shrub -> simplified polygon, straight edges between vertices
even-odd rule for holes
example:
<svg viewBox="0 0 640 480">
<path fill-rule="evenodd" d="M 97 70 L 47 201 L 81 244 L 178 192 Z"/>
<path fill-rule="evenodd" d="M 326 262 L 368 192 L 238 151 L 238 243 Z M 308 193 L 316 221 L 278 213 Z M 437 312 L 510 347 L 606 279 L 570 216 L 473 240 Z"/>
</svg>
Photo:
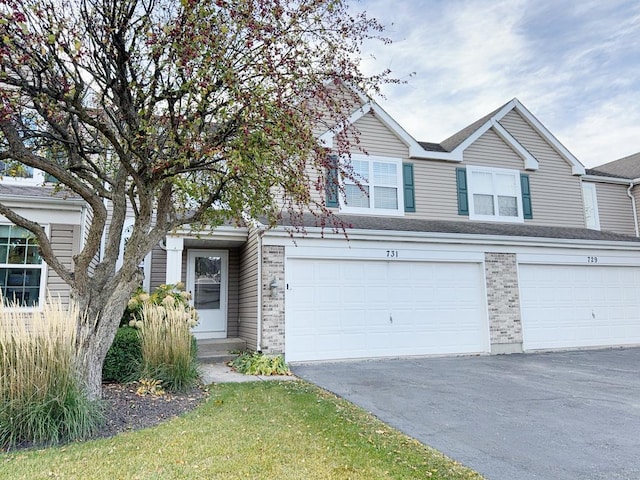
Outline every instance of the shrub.
<svg viewBox="0 0 640 480">
<path fill-rule="evenodd" d="M 0 298 L 0 321 L 2 325 L 0 332 L 0 448 L 10 448 L 24 443 L 39 444 L 50 444 L 79 439 L 90 436 L 102 420 L 102 410 L 99 402 L 89 400 L 83 392 L 80 378 L 76 373 L 74 365 L 76 327 L 80 312 L 72 303 L 67 310 L 58 302 L 48 299 L 43 311 L 26 313 L 14 308 L 6 308 Z"/>
<path fill-rule="evenodd" d="M 232 368 L 241 373 L 249 375 L 292 375 L 282 356 L 270 356 L 257 352 L 245 352 L 229 363 Z"/>
<path fill-rule="evenodd" d="M 198 324 L 198 317 L 197 310 L 190 306 L 191 294 L 185 291 L 182 283 L 176 284 L 163 284 L 159 286 L 150 294 L 146 293 L 142 288 L 139 288 L 129 301 L 126 309 L 121 321 L 121 326 L 129 325 L 138 328 L 142 319 L 142 306 L 148 303 L 154 305 L 165 305 L 169 304 L 174 305 L 190 315 L 186 318 L 192 328 Z"/>
<path fill-rule="evenodd" d="M 138 330 L 127 326 L 118 328 L 112 345 L 107 353 L 103 367 L 102 380 L 123 383 L 134 381 L 140 377 L 139 374 L 142 363 L 142 353 L 140 335 Z"/>
<path fill-rule="evenodd" d="M 170 391 L 185 391 L 195 385 L 199 377 L 196 360 L 196 353 L 188 319 L 190 314 L 180 305 L 168 302 L 163 305 L 155 305 L 145 301 L 141 309 L 142 324 L 140 329 L 141 335 L 142 361 L 141 376 L 161 381 L 163 386 Z"/>
</svg>

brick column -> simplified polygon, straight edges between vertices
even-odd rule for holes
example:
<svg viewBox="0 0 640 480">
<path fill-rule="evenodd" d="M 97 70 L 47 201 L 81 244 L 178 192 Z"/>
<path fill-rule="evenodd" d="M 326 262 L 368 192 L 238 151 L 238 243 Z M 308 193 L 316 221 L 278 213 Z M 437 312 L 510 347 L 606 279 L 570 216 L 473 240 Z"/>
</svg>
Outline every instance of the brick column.
<svg viewBox="0 0 640 480">
<path fill-rule="evenodd" d="M 488 311 L 489 317 L 491 349 L 491 354 L 516 353 L 522 352 L 522 335 L 516 255 L 507 253 L 485 253 L 485 267 Z"/>
<path fill-rule="evenodd" d="M 262 345 L 264 353 L 273 354 L 285 353 L 285 295 L 284 246 L 264 246 L 262 250 L 262 277 L 261 281 L 262 295 Z"/>
</svg>

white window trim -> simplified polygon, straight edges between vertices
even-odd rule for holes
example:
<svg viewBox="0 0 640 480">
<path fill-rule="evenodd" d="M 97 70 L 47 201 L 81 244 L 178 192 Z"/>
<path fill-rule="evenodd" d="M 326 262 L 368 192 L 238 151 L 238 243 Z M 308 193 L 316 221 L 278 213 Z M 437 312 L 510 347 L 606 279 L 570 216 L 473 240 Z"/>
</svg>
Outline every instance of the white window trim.
<svg viewBox="0 0 640 480">
<path fill-rule="evenodd" d="M 599 211 L 597 197 L 597 191 L 595 183 L 590 183 L 582 182 L 583 194 L 583 203 L 585 219 L 585 224 L 586 228 L 596 230 L 600 230 Z M 590 206 L 593 210 L 593 219 L 594 225 L 590 226 L 589 224 L 587 212 L 587 205 L 585 193 L 587 189 L 592 191 L 591 199 L 592 198 L 594 202 Z"/>
<path fill-rule="evenodd" d="M 48 265 L 43 258 L 41 264 L 37 265 L 31 264 L 30 268 L 40 268 L 41 272 L 41 278 L 39 294 L 39 301 L 37 306 L 27 307 L 20 307 L 14 308 L 4 307 L 10 310 L 14 310 L 24 312 L 42 311 L 46 300 L 48 280 Z M 21 264 L 16 264 L 0 263 L 1 268 L 20 268 L 25 266 Z M 50 230 L 49 225 L 42 225 L 46 235 L 50 238 Z M 6 222 L 0 222 L 0 225 L 17 227 L 17 225 Z"/>
<path fill-rule="evenodd" d="M 520 175 L 520 171 L 516 170 L 491 167 L 466 166 L 468 192 L 469 212 L 469 220 L 511 223 L 524 223 L 522 195 Z M 493 215 L 484 215 L 475 213 L 474 193 L 479 193 L 474 190 L 473 173 L 484 173 L 511 175 L 515 177 L 516 185 L 516 198 L 517 202 L 518 216 L 500 216 L 497 212 L 498 208 L 495 191 L 494 194 L 494 204 L 497 213 Z"/>
<path fill-rule="evenodd" d="M 392 163 L 396 165 L 397 181 L 397 195 L 398 209 L 380 209 L 374 208 L 374 198 L 372 194 L 376 185 L 370 182 L 366 185 L 370 186 L 369 193 L 370 207 L 356 207 L 348 206 L 345 202 L 344 191 L 340 191 L 339 199 L 340 211 L 343 213 L 364 214 L 386 216 L 404 216 L 404 197 L 403 168 L 402 159 L 398 158 L 367 155 L 351 154 L 351 160 L 366 161 L 369 166 L 369 179 L 373 179 L 373 162 L 377 162 Z M 344 187 L 345 182 L 342 178 L 342 186 Z M 355 183 L 349 180 L 350 185 Z"/>
</svg>

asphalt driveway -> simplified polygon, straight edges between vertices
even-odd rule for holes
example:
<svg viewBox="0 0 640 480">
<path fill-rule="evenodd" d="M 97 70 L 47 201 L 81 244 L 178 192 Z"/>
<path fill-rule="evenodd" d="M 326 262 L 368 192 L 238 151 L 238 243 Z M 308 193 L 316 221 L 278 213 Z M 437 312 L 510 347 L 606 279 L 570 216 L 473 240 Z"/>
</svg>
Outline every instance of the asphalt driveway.
<svg viewBox="0 0 640 480">
<path fill-rule="evenodd" d="M 352 361 L 293 365 L 295 374 L 343 397 L 371 412 L 387 423 L 483 474 L 490 480 L 567 479 L 640 479 L 640 348 L 518 355 Z"/>
</svg>

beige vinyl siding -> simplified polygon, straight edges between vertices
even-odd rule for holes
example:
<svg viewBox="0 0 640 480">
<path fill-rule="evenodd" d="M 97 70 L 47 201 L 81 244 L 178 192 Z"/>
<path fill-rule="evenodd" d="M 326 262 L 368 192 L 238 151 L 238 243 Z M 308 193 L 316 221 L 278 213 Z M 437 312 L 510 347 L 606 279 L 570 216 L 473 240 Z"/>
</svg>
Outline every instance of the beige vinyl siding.
<svg viewBox="0 0 640 480">
<path fill-rule="evenodd" d="M 635 185 L 631 191 L 634 198 L 635 205 L 636 209 L 636 216 L 637 220 L 636 221 L 640 222 L 640 186 L 636 185 Z M 635 228 L 635 224 L 634 222 L 634 226 Z"/>
<path fill-rule="evenodd" d="M 379 120 L 373 113 L 369 112 L 353 124 L 359 133 L 358 143 L 354 137 L 349 140 L 352 144 L 351 152 L 354 154 L 365 154 L 404 159 L 409 157 L 408 147 Z M 313 201 L 318 202 L 322 200 L 314 186 L 319 176 L 318 172 L 310 166 L 307 171 L 309 176 L 310 190 Z"/>
<path fill-rule="evenodd" d="M 157 244 L 152 251 L 151 270 L 150 289 L 152 290 L 165 283 L 166 279 L 166 262 L 167 256 L 166 251 L 159 246 Z"/>
<path fill-rule="evenodd" d="M 464 151 L 462 163 L 427 160 L 410 160 L 414 166 L 414 183 L 416 207 L 416 213 L 405 213 L 407 217 L 439 220 L 466 221 L 469 217 L 458 215 L 456 169 L 468 165 L 510 169 L 524 171 L 524 160 L 490 128 Z M 533 202 L 534 219 L 536 219 L 536 197 L 532 196 Z M 533 176 L 539 172 L 529 172 L 531 184 Z"/>
<path fill-rule="evenodd" d="M 239 287 L 240 259 L 241 253 L 240 249 L 229 249 L 229 256 L 228 289 L 227 314 L 227 337 L 238 337 L 239 325 Z"/>
<path fill-rule="evenodd" d="M 407 158 L 409 155 L 408 147 L 377 118 L 373 113 L 369 112 L 353 124 L 359 133 L 359 137 L 361 149 L 354 141 L 351 149 L 352 153 L 363 153 L 362 149 L 370 155 L 384 156 L 398 158 Z"/>
<path fill-rule="evenodd" d="M 458 215 L 456 180 L 456 168 L 463 165 L 449 162 L 425 160 L 412 160 L 414 172 L 414 186 L 416 209 L 415 213 L 404 212 L 407 218 L 415 218 L 435 220 L 447 220 L 460 221 L 467 220 L 468 217 Z"/>
<path fill-rule="evenodd" d="M 530 224 L 584 228 L 585 226 L 580 177 L 572 175 L 572 166 L 565 160 L 515 111 L 511 111 L 499 122 L 506 130 L 539 161 L 539 170 L 529 172 L 532 199 L 533 219 L 525 221 Z"/>
<path fill-rule="evenodd" d="M 601 231 L 608 231 L 635 236 L 635 230 L 631 200 L 627 194 L 628 185 L 619 184 L 595 183 L 600 227 Z"/>
<path fill-rule="evenodd" d="M 84 221 L 82 234 L 83 236 L 81 244 L 81 249 L 85 246 L 88 233 L 93 221 L 93 211 L 88 204 L 85 207 L 85 212 Z M 93 275 L 95 268 L 99 262 L 101 253 L 99 247 L 97 252 L 89 266 L 89 274 Z"/>
<path fill-rule="evenodd" d="M 51 224 L 50 227 L 50 238 L 53 251 L 58 260 L 68 268 L 72 268 L 73 263 L 72 256 L 78 253 L 80 242 L 80 227 L 76 225 Z M 67 305 L 69 301 L 70 288 L 59 276 L 52 268 L 48 267 L 47 272 L 47 292 L 54 298 L 60 298 L 63 304 Z"/>
<path fill-rule="evenodd" d="M 237 333 L 238 337 L 246 341 L 248 348 L 253 349 L 257 346 L 257 322 L 258 300 L 258 232 L 254 229 L 249 234 L 247 242 L 239 252 L 238 291 L 238 329 Z"/>
</svg>

